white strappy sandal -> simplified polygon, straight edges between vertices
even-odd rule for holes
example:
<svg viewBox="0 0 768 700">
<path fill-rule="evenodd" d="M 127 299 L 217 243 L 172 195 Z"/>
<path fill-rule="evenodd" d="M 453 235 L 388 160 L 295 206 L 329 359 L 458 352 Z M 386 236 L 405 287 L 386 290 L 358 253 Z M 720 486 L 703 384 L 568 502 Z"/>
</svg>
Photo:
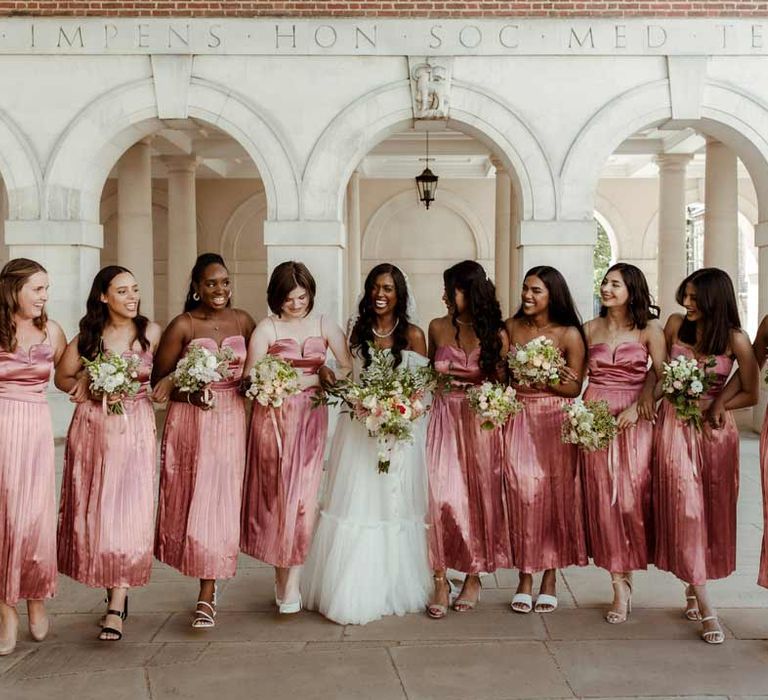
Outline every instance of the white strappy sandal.
<svg viewBox="0 0 768 700">
<path fill-rule="evenodd" d="M 194 618 L 191 624 L 192 628 L 197 629 L 207 629 L 215 626 L 215 619 L 217 612 L 216 608 L 217 602 L 217 587 L 215 584 L 214 589 L 213 599 L 211 603 L 203 600 L 198 600 L 196 604 L 196 608 L 194 612 Z M 208 608 L 209 612 L 199 609 L 200 605 Z"/>
<path fill-rule="evenodd" d="M 721 628 L 716 630 L 702 631 L 701 636 L 702 640 L 708 644 L 717 645 L 724 643 L 725 639 L 724 633 Z M 710 615 L 702 618 L 701 621 L 703 623 L 707 621 L 713 620 L 717 621 L 719 626 L 718 616 L 714 615 Z"/>
</svg>

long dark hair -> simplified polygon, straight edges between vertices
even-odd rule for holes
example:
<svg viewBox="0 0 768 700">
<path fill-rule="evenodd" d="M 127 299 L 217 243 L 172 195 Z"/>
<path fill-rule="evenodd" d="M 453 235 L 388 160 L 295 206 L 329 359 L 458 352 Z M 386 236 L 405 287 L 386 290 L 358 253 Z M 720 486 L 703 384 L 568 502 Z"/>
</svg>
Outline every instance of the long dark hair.
<svg viewBox="0 0 768 700">
<path fill-rule="evenodd" d="M 196 286 L 200 286 L 205 270 L 209 265 L 216 264 L 228 269 L 222 256 L 215 253 L 203 253 L 198 256 L 190 274 L 190 282 L 184 306 L 184 312 L 189 312 L 199 307 L 201 303 L 199 296 L 195 300 Z M 231 297 L 227 303 L 227 307 L 231 307 Z"/>
<path fill-rule="evenodd" d="M 651 319 L 658 319 L 660 314 L 659 306 L 653 305 L 645 274 L 637 267 L 629 263 L 619 262 L 610 267 L 606 272 L 602 282 L 610 272 L 619 271 L 628 291 L 628 310 L 633 329 L 644 330 Z M 602 305 L 599 313 L 600 317 L 607 317 L 608 309 Z"/>
<path fill-rule="evenodd" d="M 30 277 L 39 272 L 47 273 L 44 267 L 35 261 L 25 258 L 16 258 L 7 262 L 0 272 L 0 349 L 13 353 L 17 349 L 15 313 L 19 311 L 19 305 L 18 296 L 21 289 Z M 33 320 L 33 325 L 41 331 L 46 328 L 47 317 L 44 307 L 41 315 Z"/>
<path fill-rule="evenodd" d="M 83 357 L 92 361 L 102 349 L 102 337 L 104 329 L 109 319 L 109 312 L 108 305 L 101 301 L 101 295 L 106 294 L 113 279 L 120 274 L 125 273 L 133 274 L 127 268 L 115 265 L 110 265 L 101 269 L 94 278 L 86 303 L 86 312 L 79 322 L 78 352 Z M 143 351 L 148 350 L 150 343 L 146 336 L 146 332 L 149 320 L 140 314 L 140 302 L 137 308 L 137 315 L 133 320 L 136 332 L 136 337 Z"/>
<path fill-rule="evenodd" d="M 358 309 L 358 316 L 350 335 L 350 346 L 353 351 L 358 351 L 364 360 L 364 366 L 368 366 L 371 362 L 369 344 L 375 341 L 373 328 L 376 316 L 372 299 L 372 292 L 376 281 L 379 276 L 386 274 L 391 275 L 394 282 L 396 294 L 396 302 L 394 312 L 396 327 L 393 333 L 393 344 L 391 350 L 396 366 L 402 362 L 402 351 L 407 348 L 409 343 L 408 330 L 411 320 L 408 316 L 407 310 L 409 301 L 407 284 L 404 275 L 400 269 L 391 263 L 381 263 L 372 268 L 366 277 L 363 294 Z"/>
<path fill-rule="evenodd" d="M 480 342 L 480 366 L 487 378 L 495 378 L 502 348 L 500 331 L 504 328 L 500 306 L 496 297 L 495 286 L 488 278 L 483 267 L 475 261 L 466 260 L 456 264 L 444 271 L 443 275 L 446 297 L 452 307 L 452 323 L 455 328 L 457 344 L 459 339 L 458 312 L 455 305 L 455 294 L 457 289 L 463 292 L 472 321 L 473 328 Z"/>
<path fill-rule="evenodd" d="M 685 318 L 678 332 L 679 339 L 703 354 L 710 355 L 724 354 L 730 342 L 731 331 L 739 330 L 741 326 L 736 298 L 731 278 L 726 272 L 718 268 L 702 268 L 692 273 L 682 281 L 676 292 L 676 300 L 678 304 L 683 305 L 686 287 L 689 282 L 694 286 L 696 294 L 696 304 L 701 316 L 699 321 L 691 321 Z M 701 324 L 701 341 L 697 336 L 697 324 Z"/>
<path fill-rule="evenodd" d="M 545 265 L 532 267 L 525 274 L 524 279 L 535 276 L 542 280 L 549 293 L 548 315 L 550 320 L 556 324 L 565 327 L 573 326 L 577 329 L 581 337 L 586 352 L 588 346 L 580 315 L 577 310 L 565 278 L 558 270 L 550 266 Z M 515 319 L 526 318 L 521 304 L 514 316 Z"/>
</svg>

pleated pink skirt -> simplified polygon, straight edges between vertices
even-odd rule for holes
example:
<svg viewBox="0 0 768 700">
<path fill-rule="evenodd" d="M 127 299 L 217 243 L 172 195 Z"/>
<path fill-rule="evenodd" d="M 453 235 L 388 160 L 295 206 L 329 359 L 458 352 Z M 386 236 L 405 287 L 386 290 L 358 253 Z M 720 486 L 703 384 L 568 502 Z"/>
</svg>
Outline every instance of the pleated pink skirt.
<svg viewBox="0 0 768 700">
<path fill-rule="evenodd" d="M 168 410 L 162 444 L 162 462 L 155 545 L 155 554 L 158 559 L 188 576 L 205 579 L 223 579 L 235 576 L 239 548 L 240 517 L 245 459 L 245 413 L 243 400 L 235 385 L 226 388 L 213 387 L 216 404 L 214 409 L 205 411 L 186 403 L 172 402 Z"/>
<path fill-rule="evenodd" d="M 18 398 L 0 394 L 0 601 L 13 606 L 21 599 L 36 600 L 53 597 L 56 590 L 56 517 L 54 445 L 49 408 L 44 395 L 20 393 Z"/>
<path fill-rule="evenodd" d="M 662 400 L 654 443 L 654 471 L 653 504 L 656 536 L 655 563 L 658 568 L 671 572 L 688 584 L 701 585 L 712 579 L 724 578 L 736 569 L 736 549 L 737 501 L 739 481 L 739 437 L 733 416 L 729 413 L 723 428 L 714 432 L 711 440 L 704 439 L 703 435 L 678 420 L 673 405 Z"/>
<path fill-rule="evenodd" d="M 653 440 L 653 424 L 639 419 L 636 425 L 621 432 L 608 450 L 580 453 L 588 551 L 596 565 L 612 572 L 623 572 L 639 569 L 646 569 L 651 557 L 653 538 L 651 467 Z M 637 399 L 638 392 L 634 389 L 626 390 L 589 385 L 584 399 L 607 401 L 613 414 L 617 415 Z"/>
<path fill-rule="evenodd" d="M 106 415 L 100 402 L 90 401 L 77 405 L 67 437 L 58 526 L 58 571 L 86 585 L 102 588 L 143 586 L 149 581 L 152 564 L 154 497 L 154 477 L 156 461 L 156 433 L 153 406 L 147 396 L 125 401 L 125 416 Z"/>
<path fill-rule="evenodd" d="M 502 467 L 502 432 L 500 428 L 490 431 L 483 430 L 478 419 L 470 409 L 464 391 L 437 396 L 433 403 L 427 434 L 427 462 L 429 482 L 429 550 L 431 567 L 435 570 L 450 568 L 467 573 L 491 572 L 510 566 L 508 530 L 503 500 Z"/>
<path fill-rule="evenodd" d="M 278 567 L 289 567 L 303 564 L 308 554 L 314 530 L 328 424 L 327 407 L 312 408 L 311 402 L 315 392 L 311 390 L 290 398 L 277 410 L 254 405 L 248 440 L 240 541 L 242 551 L 262 561 Z"/>
<path fill-rule="evenodd" d="M 762 482 L 763 506 L 763 536 L 760 565 L 758 579 L 758 584 L 768 588 L 768 410 L 763 422 L 760 440 L 760 458 Z"/>
<path fill-rule="evenodd" d="M 560 434 L 563 417 L 562 406 L 564 399 L 550 394 L 521 396 L 525 408 L 505 428 L 505 444 L 504 474 L 513 565 L 525 573 L 587 564 L 581 486 L 577 469 L 578 456 L 576 447 L 561 443 Z"/>
</svg>

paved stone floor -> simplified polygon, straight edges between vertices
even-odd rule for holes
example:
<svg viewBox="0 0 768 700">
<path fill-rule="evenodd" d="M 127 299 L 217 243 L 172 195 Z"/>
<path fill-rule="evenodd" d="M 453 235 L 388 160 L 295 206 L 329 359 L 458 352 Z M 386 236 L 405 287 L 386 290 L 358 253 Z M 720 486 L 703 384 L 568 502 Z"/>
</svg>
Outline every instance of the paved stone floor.
<svg viewBox="0 0 768 700">
<path fill-rule="evenodd" d="M 15 654 L 0 659 L 0 700 L 51 698 L 131 700 L 262 698 L 301 700 L 362 698 L 373 700 L 498 700 L 512 698 L 667 698 L 671 697 L 768 698 L 768 591 L 756 586 L 762 523 L 756 435 L 742 437 L 742 480 L 739 519 L 739 570 L 727 580 L 711 585 L 729 639 L 720 647 L 707 646 L 698 639 L 700 626 L 681 618 L 682 587 L 673 577 L 655 570 L 635 575 L 634 612 L 628 624 L 612 626 L 603 622 L 602 611 L 611 594 L 607 574 L 592 567 L 564 570 L 559 589 L 561 609 L 551 615 L 517 615 L 508 606 L 517 575 L 506 570 L 485 578 L 481 604 L 476 611 L 430 622 L 423 614 L 387 619 L 361 627 L 339 626 L 312 612 L 281 618 L 271 604 L 272 570 L 251 559 L 243 557 L 237 577 L 223 586 L 217 626 L 210 631 L 192 631 L 188 622 L 197 584 L 158 564 L 148 587 L 130 592 L 130 613 L 123 642 L 98 643 L 96 622 L 103 608 L 101 593 L 61 577 L 58 597 L 51 604 L 53 633 L 43 645 L 31 642 L 22 618 L 23 634 Z"/>
</svg>

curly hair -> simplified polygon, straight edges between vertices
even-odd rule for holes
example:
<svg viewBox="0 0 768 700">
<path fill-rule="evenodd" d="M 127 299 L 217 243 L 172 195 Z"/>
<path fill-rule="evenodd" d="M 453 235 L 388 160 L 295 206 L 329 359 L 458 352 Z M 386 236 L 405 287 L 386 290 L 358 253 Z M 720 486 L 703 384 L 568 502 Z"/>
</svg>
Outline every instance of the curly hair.
<svg viewBox="0 0 768 700">
<path fill-rule="evenodd" d="M 25 258 L 16 258 L 7 262 L 0 272 L 0 349 L 13 353 L 17 347 L 15 314 L 20 310 L 18 297 L 20 291 L 29 278 L 33 275 L 40 272 L 47 273 L 44 267 L 35 261 Z M 33 324 L 41 331 L 46 330 L 47 316 L 44 309 L 42 314 L 33 320 Z"/>
<path fill-rule="evenodd" d="M 618 262 L 610 267 L 606 272 L 603 282 L 609 273 L 615 271 L 620 273 L 628 292 L 628 309 L 633 329 L 644 330 L 651 319 L 658 319 L 660 315 L 660 308 L 653 304 L 645 275 L 638 267 L 628 263 Z M 607 317 L 608 309 L 602 305 L 599 313 L 600 317 Z"/>
<path fill-rule="evenodd" d="M 402 362 L 402 353 L 409 345 L 408 331 L 410 322 L 407 311 L 408 305 L 408 290 L 404 274 L 398 267 L 389 263 L 381 263 L 372 268 L 365 279 L 364 290 L 358 309 L 358 316 L 350 334 L 350 345 L 352 350 L 359 352 L 364 361 L 364 366 L 368 367 L 371 361 L 369 346 L 375 340 L 373 330 L 376 316 L 372 296 L 374 286 L 378 277 L 385 274 L 391 275 L 394 282 L 396 294 L 396 303 L 394 313 L 396 322 L 396 326 L 393 332 L 393 344 L 391 351 L 395 361 L 395 367 Z"/>
<path fill-rule="evenodd" d="M 186 297 L 183 311 L 186 312 L 192 311 L 200 306 L 201 302 L 200 298 L 195 299 L 196 291 L 196 286 L 202 282 L 204 272 L 209 265 L 217 264 L 228 269 L 222 256 L 215 253 L 203 253 L 198 256 L 190 274 L 190 283 Z M 231 307 L 231 297 L 227 303 L 227 307 Z"/>
<path fill-rule="evenodd" d="M 531 268 L 525 274 L 524 279 L 534 276 L 542 280 L 549 293 L 548 314 L 550 321 L 560 326 L 567 327 L 571 326 L 576 328 L 580 335 L 586 352 L 589 349 L 581 318 L 577 310 L 565 278 L 558 270 L 550 266 L 543 265 Z M 521 304 L 514 316 L 515 319 L 524 318 L 525 315 Z"/>
<path fill-rule="evenodd" d="M 678 332 L 679 339 L 703 354 L 710 355 L 724 354 L 729 346 L 731 330 L 739 330 L 741 326 L 736 298 L 731 278 L 726 272 L 718 268 L 702 268 L 692 273 L 682 281 L 676 292 L 676 300 L 682 307 L 687 284 L 692 284 L 696 293 L 696 304 L 701 315 L 701 320 L 691 321 L 685 318 Z M 697 327 L 700 323 L 702 331 L 700 342 L 697 336 Z"/>
<path fill-rule="evenodd" d="M 457 345 L 459 338 L 458 312 L 455 305 L 456 290 L 461 290 L 467 302 L 467 308 L 471 316 L 473 328 L 480 342 L 480 366 L 487 378 L 495 378 L 502 348 L 500 332 L 504 327 L 500 305 L 496 297 L 495 286 L 488 278 L 483 267 L 475 261 L 465 260 L 445 270 L 443 275 L 446 297 L 452 306 L 452 323 L 455 328 Z"/>
<path fill-rule="evenodd" d="M 79 322 L 78 351 L 82 357 L 91 360 L 95 358 L 102 349 L 102 338 L 103 332 L 109 320 L 109 312 L 108 305 L 101 301 L 101 295 L 106 294 L 114 278 L 123 273 L 133 274 L 126 268 L 114 264 L 101 269 L 94 278 L 86 303 L 86 312 Z M 146 334 L 149 319 L 140 314 L 140 303 L 137 307 L 137 314 L 133 321 L 136 332 L 136 338 L 144 352 L 151 346 Z"/>
</svg>

